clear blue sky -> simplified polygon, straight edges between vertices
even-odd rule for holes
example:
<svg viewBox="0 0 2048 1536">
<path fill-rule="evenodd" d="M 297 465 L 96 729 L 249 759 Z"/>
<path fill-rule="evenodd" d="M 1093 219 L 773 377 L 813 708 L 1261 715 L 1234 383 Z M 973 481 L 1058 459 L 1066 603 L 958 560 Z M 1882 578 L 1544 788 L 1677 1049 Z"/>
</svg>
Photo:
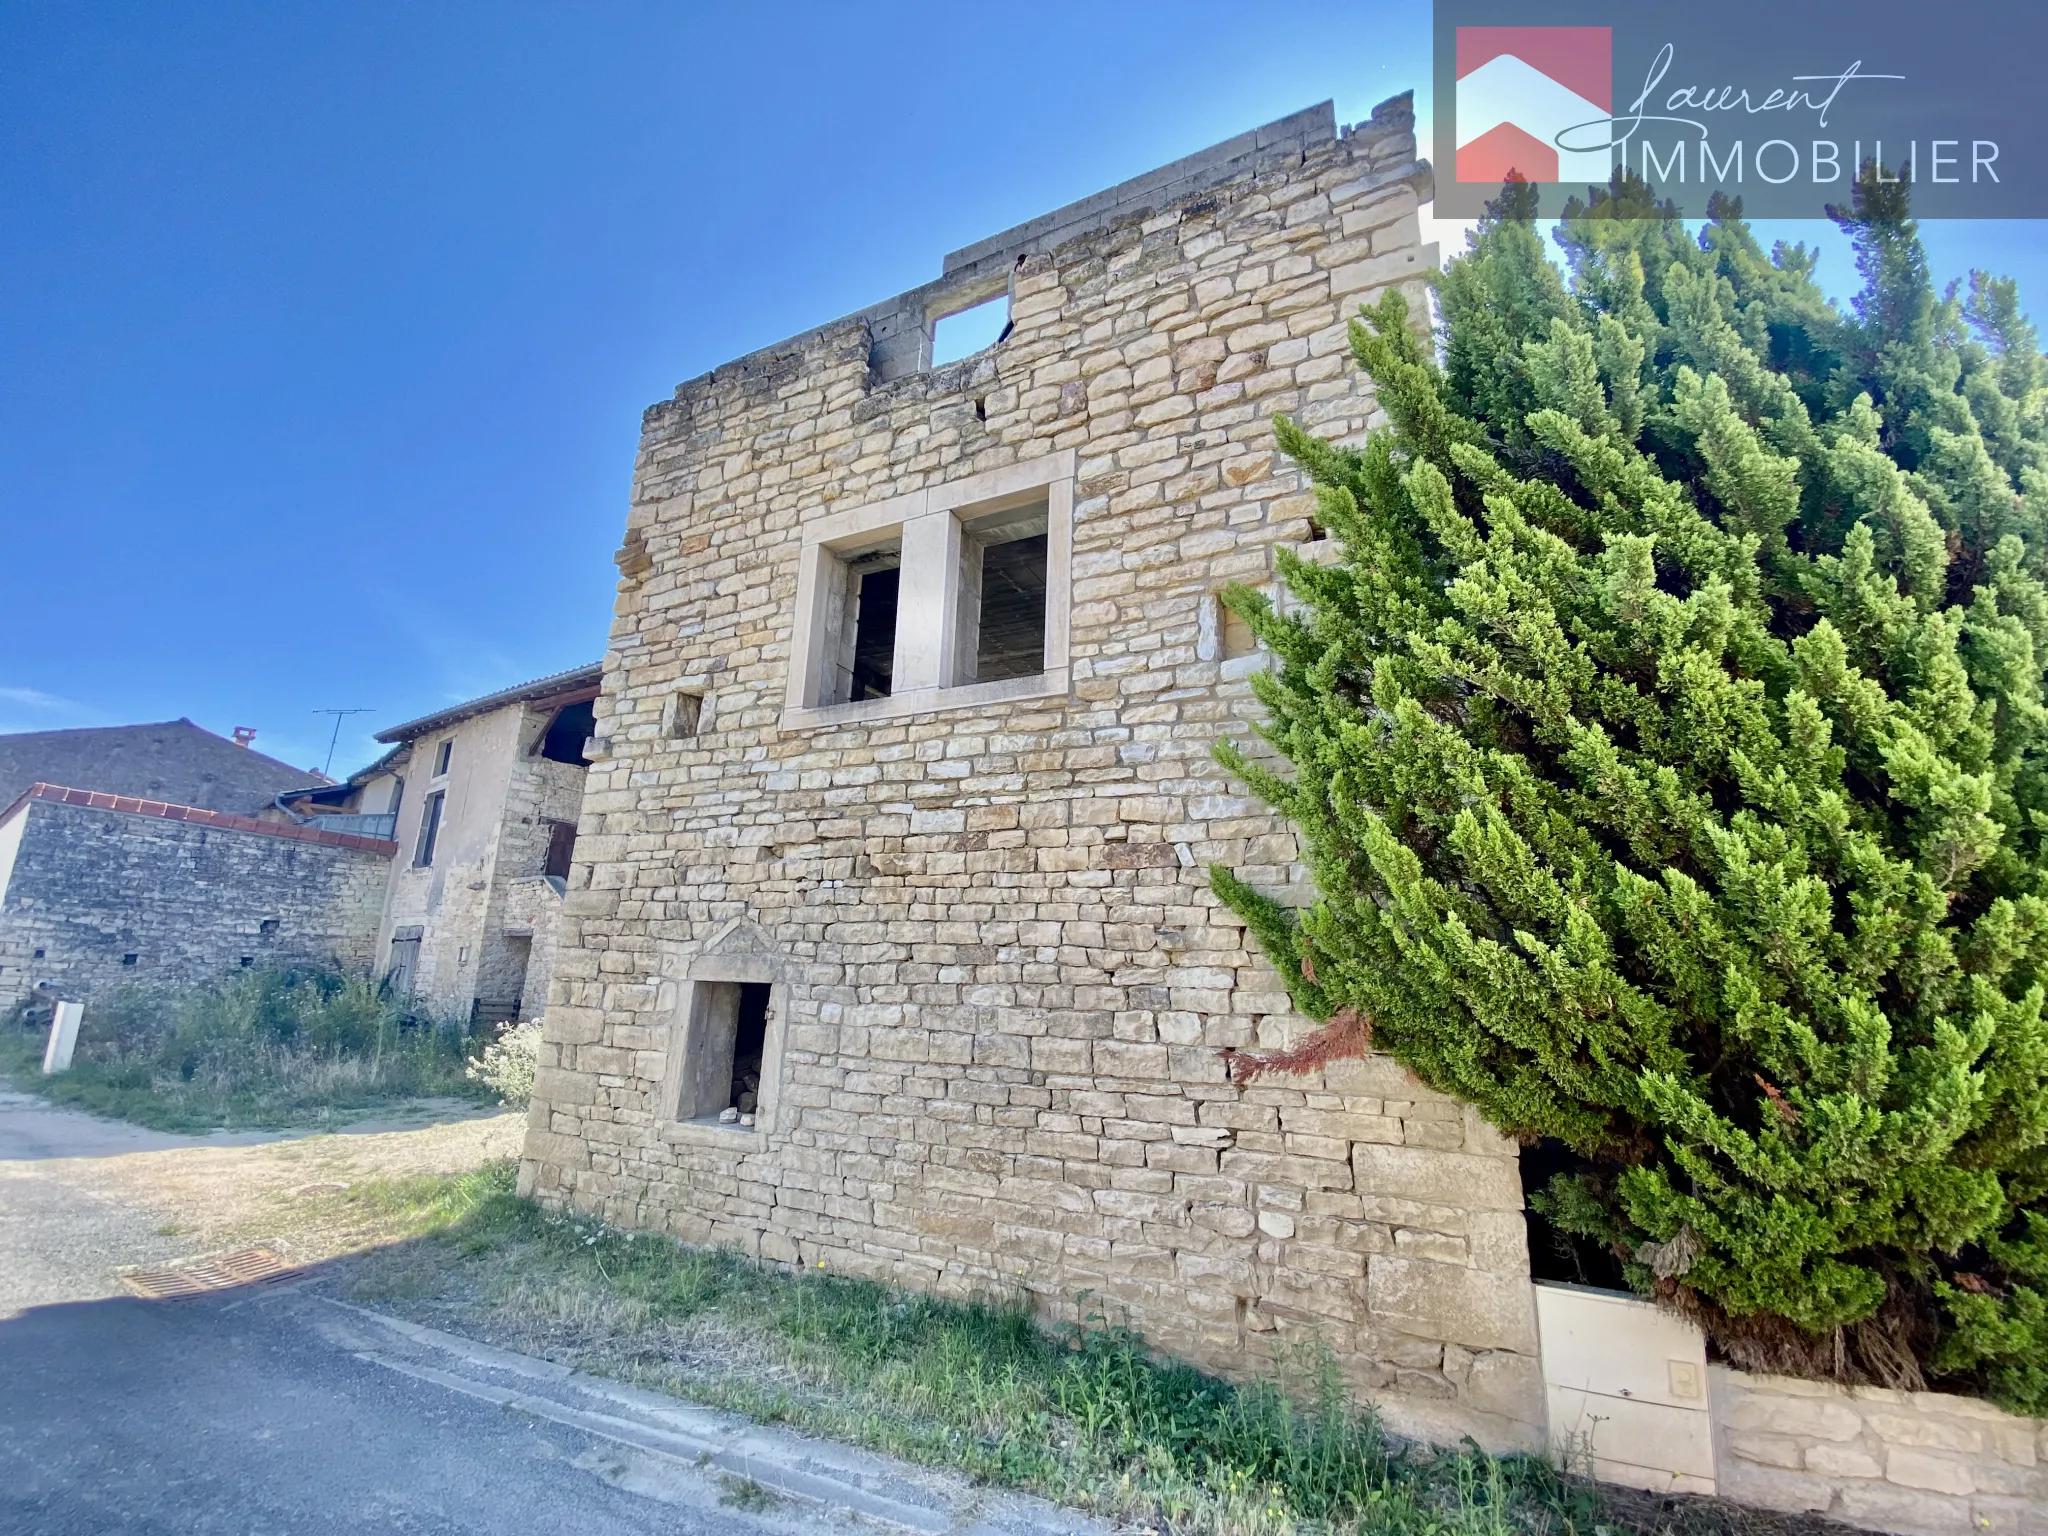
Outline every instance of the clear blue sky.
<svg viewBox="0 0 2048 1536">
<path fill-rule="evenodd" d="M 944 252 L 1303 105 L 1332 97 L 1344 122 L 1411 85 L 1427 110 L 1428 6 L 1303 3 L 1265 14 L 1239 5 L 692 7 L 666 4 L 104 4 L 11 0 L 0 11 L 0 732 L 188 716 L 211 728 L 258 727 L 260 747 L 304 766 L 326 754 L 325 706 L 371 706 L 344 728 L 337 770 L 366 760 L 375 728 L 602 653 L 641 409 L 715 364 L 936 276 Z M 1980 263 L 2021 276 L 2025 295 L 2048 283 L 2038 226 L 1953 226 L 1929 232 L 1938 274 Z"/>
</svg>

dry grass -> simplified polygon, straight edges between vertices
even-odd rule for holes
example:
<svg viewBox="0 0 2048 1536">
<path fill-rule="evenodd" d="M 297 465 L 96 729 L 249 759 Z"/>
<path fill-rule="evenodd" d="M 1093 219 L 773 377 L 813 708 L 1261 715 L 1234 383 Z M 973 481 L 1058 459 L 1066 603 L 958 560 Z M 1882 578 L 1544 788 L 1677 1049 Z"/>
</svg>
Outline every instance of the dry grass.
<svg viewBox="0 0 2048 1536">
<path fill-rule="evenodd" d="M 431 1217 L 347 1198 L 358 1189 L 420 1179 L 448 1179 L 517 1154 L 525 1117 L 509 1113 L 424 1125 L 417 1121 L 447 1113 L 448 1105 L 414 1105 L 411 1125 L 380 1132 L 336 1134 L 238 1147 L 187 1147 L 70 1162 L 63 1169 L 66 1184 L 149 1212 L 201 1250 L 262 1240 L 302 1263 L 316 1263 L 402 1241 L 432 1226 Z"/>
</svg>

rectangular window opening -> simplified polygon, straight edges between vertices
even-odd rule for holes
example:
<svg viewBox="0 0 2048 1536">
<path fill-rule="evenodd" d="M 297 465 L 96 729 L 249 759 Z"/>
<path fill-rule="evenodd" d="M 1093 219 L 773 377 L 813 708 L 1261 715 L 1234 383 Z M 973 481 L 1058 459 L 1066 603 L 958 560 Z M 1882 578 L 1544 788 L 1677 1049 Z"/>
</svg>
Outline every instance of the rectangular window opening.
<svg viewBox="0 0 2048 1536">
<path fill-rule="evenodd" d="M 936 367 L 964 358 L 998 343 L 1008 333 L 1010 321 L 1008 293 L 1003 293 L 961 311 L 939 317 L 934 323 L 932 364 Z"/>
<path fill-rule="evenodd" d="M 1222 658 L 1227 660 L 1251 656 L 1258 650 L 1257 638 L 1247 621 L 1219 599 L 1220 646 Z"/>
<path fill-rule="evenodd" d="M 826 569 L 834 575 L 826 632 L 828 646 L 824 696 L 817 702 L 831 704 L 888 697 L 892 692 L 901 574 L 901 539 L 889 544 L 829 560 Z"/>
<path fill-rule="evenodd" d="M 752 1127 L 761 1104 L 766 1036 L 771 990 L 768 983 L 698 982 L 693 989 L 693 1002 L 686 1053 L 687 1074 L 678 1118 Z"/>
<path fill-rule="evenodd" d="M 414 863 L 415 867 L 428 867 L 433 862 L 446 792 L 436 791 L 428 795 L 423 805 L 422 816 Z"/>
<path fill-rule="evenodd" d="M 435 777 L 443 776 L 449 771 L 452 753 L 452 737 L 440 743 L 436 752 L 435 765 L 433 772 Z"/>
<path fill-rule="evenodd" d="M 978 518 L 962 525 L 958 655 L 965 664 L 960 682 L 983 682 L 1038 675 L 1045 670 L 1049 538 L 1046 506 L 1042 503 Z"/>
<path fill-rule="evenodd" d="M 702 717 L 704 695 L 688 692 L 680 692 L 672 696 L 667 734 L 670 739 L 684 739 L 698 734 Z"/>
</svg>

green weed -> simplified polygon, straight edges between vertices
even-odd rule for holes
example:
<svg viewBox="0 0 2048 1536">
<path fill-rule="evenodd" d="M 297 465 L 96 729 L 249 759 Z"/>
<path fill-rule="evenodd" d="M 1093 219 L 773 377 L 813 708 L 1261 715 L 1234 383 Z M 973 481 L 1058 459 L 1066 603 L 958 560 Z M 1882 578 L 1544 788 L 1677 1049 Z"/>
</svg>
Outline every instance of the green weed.
<svg viewBox="0 0 2048 1536">
<path fill-rule="evenodd" d="M 39 1071 L 48 1020 L 31 1021 L 26 1010 L 0 1030 L 0 1072 L 24 1090 L 166 1131 L 303 1124 L 422 1096 L 487 1097 L 465 1074 L 467 1042 L 460 1029 L 414 1022 L 367 978 L 304 971 L 251 969 L 199 987 L 115 989 L 87 1007 L 71 1070 L 46 1078 Z"/>
</svg>

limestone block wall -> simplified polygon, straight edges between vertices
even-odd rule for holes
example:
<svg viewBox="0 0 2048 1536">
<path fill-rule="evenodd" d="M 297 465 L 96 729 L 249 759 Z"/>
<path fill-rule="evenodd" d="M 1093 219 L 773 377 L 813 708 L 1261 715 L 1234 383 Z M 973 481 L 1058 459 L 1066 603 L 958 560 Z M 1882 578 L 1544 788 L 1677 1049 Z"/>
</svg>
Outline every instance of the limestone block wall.
<svg viewBox="0 0 2048 1536">
<path fill-rule="evenodd" d="M 1711 1365 L 1708 1372 L 1715 1432 L 1717 1491 L 1726 1498 L 1777 1510 L 1821 1512 L 1850 1525 L 1912 1536 L 2048 1536 L 2048 1421 L 2019 1418 L 1980 1400 L 1946 1394 L 1904 1392 L 1754 1375 Z"/>
<path fill-rule="evenodd" d="M 0 820 L 0 1004 L 13 1004 L 41 986 L 59 998 L 86 1001 L 109 984 L 199 983 L 248 962 L 255 965 L 321 964 L 368 970 L 393 846 L 378 840 L 261 822 L 246 817 L 38 785 Z"/>
<path fill-rule="evenodd" d="M 609 756 L 590 771 L 550 1001 L 522 1187 L 620 1223 L 952 1293 L 1023 1290 L 1049 1313 L 1123 1316 L 1163 1347 L 1226 1372 L 1257 1370 L 1291 1338 L 1319 1336 L 1402 1429 L 1539 1445 L 1543 1407 L 1515 1150 L 1466 1111 L 1380 1058 L 1241 1090 L 1226 1080 L 1222 1049 L 1285 1042 L 1306 1027 L 1240 926 L 1207 891 L 1207 865 L 1220 860 L 1277 891 L 1301 890 L 1292 834 L 1215 767 L 1211 744 L 1250 733 L 1249 667 L 1220 643 L 1214 594 L 1230 581 L 1270 582 L 1275 548 L 1315 537 L 1303 477 L 1274 455 L 1274 412 L 1355 443 L 1377 419 L 1371 389 L 1347 353 L 1346 319 L 1393 283 L 1422 305 L 1416 203 L 1429 189 L 1404 101 L 1340 136 L 1324 107 L 1237 141 L 1244 152 L 1181 163 L 1160 192 L 1117 190 L 972 248 L 971 272 L 1008 271 L 1012 333 L 955 365 L 903 373 L 860 315 L 716 370 L 646 412 L 597 725 Z M 805 532 L 833 514 L 1072 454 L 1069 685 L 1046 696 L 911 708 L 784 711 Z M 760 1128 L 678 1122 L 673 1083 L 693 975 L 709 976 L 744 933 L 744 978 L 777 977 Z M 678 732 L 678 694 L 703 698 L 700 729 Z"/>
<path fill-rule="evenodd" d="M 552 881 L 538 874 L 505 881 L 498 913 L 500 931 L 527 935 L 526 966 L 517 988 L 522 1001 L 521 1018 L 538 1019 L 545 1012 L 564 900 Z"/>
<path fill-rule="evenodd" d="M 543 879 L 551 832 L 555 822 L 575 823 L 579 818 L 586 770 L 576 765 L 548 760 L 534 752 L 553 712 L 529 709 L 525 732 L 528 744 L 515 760 L 507 790 L 499 848 L 493 875 L 493 893 L 483 939 L 486 971 L 496 962 L 506 973 L 502 982 L 488 975 L 479 978 L 479 997 L 520 997 L 522 1018 L 538 1017 L 544 1011 L 562 897 Z"/>
</svg>

